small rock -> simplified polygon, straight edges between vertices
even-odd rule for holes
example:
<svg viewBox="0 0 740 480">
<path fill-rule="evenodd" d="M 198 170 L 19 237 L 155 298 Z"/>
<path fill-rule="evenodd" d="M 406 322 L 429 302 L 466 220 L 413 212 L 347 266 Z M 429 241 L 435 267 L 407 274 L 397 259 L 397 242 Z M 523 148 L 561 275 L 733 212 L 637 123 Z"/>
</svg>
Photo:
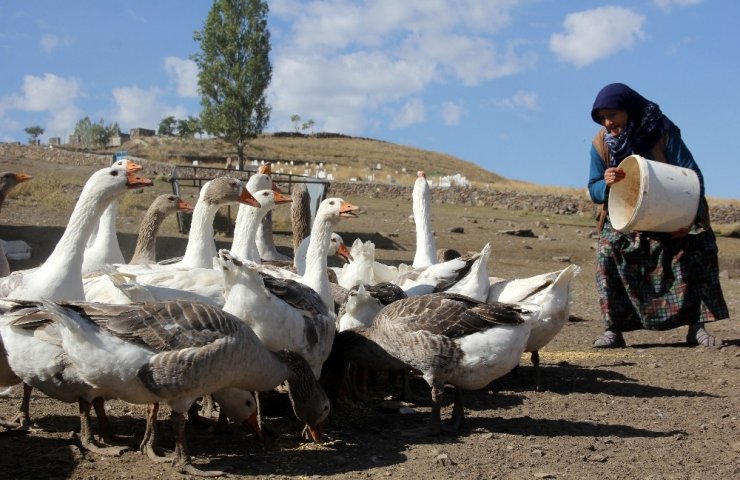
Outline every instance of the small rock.
<svg viewBox="0 0 740 480">
<path fill-rule="evenodd" d="M 458 233 L 462 234 L 465 233 L 463 227 L 454 227 L 449 229 L 449 233 Z"/>
<path fill-rule="evenodd" d="M 556 256 L 552 257 L 552 260 L 559 262 L 567 263 L 571 263 L 571 257 L 567 256 Z"/>
<path fill-rule="evenodd" d="M 590 461 L 595 462 L 603 463 L 607 461 L 608 458 L 606 456 L 599 454 L 594 454 L 596 455 L 591 455 L 589 458 Z"/>
<path fill-rule="evenodd" d="M 542 472 L 538 472 L 534 474 L 534 478 L 543 480 L 556 479 L 557 477 L 555 474 Z"/>
<path fill-rule="evenodd" d="M 435 459 L 436 463 L 440 464 L 444 466 L 452 466 L 456 465 L 456 462 L 455 462 L 449 458 L 449 456 L 445 453 L 440 453 Z"/>
</svg>

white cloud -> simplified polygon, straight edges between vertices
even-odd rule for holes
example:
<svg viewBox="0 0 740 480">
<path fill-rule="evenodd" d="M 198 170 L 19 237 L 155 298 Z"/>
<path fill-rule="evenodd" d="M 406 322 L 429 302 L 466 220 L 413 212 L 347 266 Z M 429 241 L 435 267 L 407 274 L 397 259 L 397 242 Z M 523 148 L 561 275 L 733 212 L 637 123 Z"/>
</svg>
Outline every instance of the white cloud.
<svg viewBox="0 0 740 480">
<path fill-rule="evenodd" d="M 524 110 L 536 110 L 538 107 L 538 98 L 536 93 L 519 90 L 511 97 L 495 101 L 498 106 L 509 109 Z"/>
<path fill-rule="evenodd" d="M 273 77 L 270 92 L 270 101 L 273 107 L 272 126 L 278 129 L 290 129 L 289 115 L 296 114 L 316 120 L 316 131 L 326 129 L 350 134 L 361 132 L 372 124 L 395 122 L 390 105 L 420 95 L 432 84 L 458 83 L 473 85 L 533 68 L 537 58 L 526 50 L 528 44 L 518 41 L 500 41 L 497 37 L 511 22 L 511 13 L 521 0 L 461 0 L 456 2 L 421 0 L 380 0 L 368 1 L 331 0 L 304 2 L 292 0 L 271 1 L 271 14 L 278 24 L 279 48 L 273 51 Z"/>
<path fill-rule="evenodd" d="M 179 119 L 186 118 L 188 114 L 186 108 L 181 106 L 172 107 L 159 102 L 159 90 L 155 88 L 146 91 L 136 86 L 125 87 L 115 88 L 112 92 L 116 106 L 113 116 L 114 121 L 118 122 L 124 131 L 128 128 L 145 128 L 156 129 L 162 119 L 168 116 L 173 116 Z"/>
<path fill-rule="evenodd" d="M 646 18 L 626 8 L 614 6 L 606 6 L 601 8 L 568 14 L 563 23 L 566 33 L 555 33 L 550 38 L 550 50 L 558 56 L 561 60 L 573 63 L 577 67 L 582 67 L 609 56 L 621 50 L 632 48 L 638 41 L 644 38 L 643 25 Z"/>
<path fill-rule="evenodd" d="M 464 112 L 464 110 L 462 106 L 456 103 L 449 101 L 447 101 L 442 103 L 442 116 L 444 124 L 449 126 L 458 125 L 460 122 Z"/>
<path fill-rule="evenodd" d="M 391 128 L 400 128 L 424 122 L 426 120 L 425 107 L 423 101 L 417 98 L 414 98 L 407 101 L 391 122 Z"/>
<path fill-rule="evenodd" d="M 64 37 L 59 37 L 55 35 L 49 34 L 45 34 L 40 38 L 39 43 L 41 50 L 45 53 L 51 53 L 55 51 L 58 47 L 63 46 L 67 46 L 71 44 L 70 38 Z"/>
<path fill-rule="evenodd" d="M 696 5 L 702 2 L 704 0 L 652 0 L 652 4 L 653 4 L 665 11 L 670 11 L 673 6 L 683 7 Z"/>
<path fill-rule="evenodd" d="M 166 57 L 164 61 L 165 70 L 170 77 L 176 82 L 178 95 L 182 97 L 194 97 L 198 96 L 197 88 L 198 84 L 198 69 L 197 65 L 194 61 L 187 59 L 183 59 L 176 57 Z"/>
<path fill-rule="evenodd" d="M 64 78 L 47 73 L 40 77 L 29 75 L 25 76 L 20 94 L 13 94 L 0 99 L 0 116 L 4 116 L 4 111 L 15 110 L 37 112 L 45 112 L 47 116 L 43 122 L 38 122 L 45 130 L 46 136 L 60 136 L 69 132 L 73 129 L 76 122 L 82 116 L 82 112 L 75 104 L 76 100 L 83 96 L 78 81 L 73 78 Z"/>
</svg>

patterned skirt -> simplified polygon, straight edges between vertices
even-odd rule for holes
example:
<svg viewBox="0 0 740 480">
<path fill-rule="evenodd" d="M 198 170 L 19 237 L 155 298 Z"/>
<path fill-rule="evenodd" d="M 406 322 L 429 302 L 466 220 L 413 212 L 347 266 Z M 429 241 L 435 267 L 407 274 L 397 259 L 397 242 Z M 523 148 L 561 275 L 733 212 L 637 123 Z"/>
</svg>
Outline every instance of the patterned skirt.
<svg viewBox="0 0 740 480">
<path fill-rule="evenodd" d="M 597 252 L 596 284 L 604 323 L 608 329 L 622 332 L 640 329 L 666 330 L 699 322 L 708 322 L 728 318 L 729 314 L 719 282 L 718 249 L 714 233 L 710 230 L 693 230 L 685 237 L 673 239 L 668 233 L 646 232 L 634 232 L 623 234 L 613 229 L 608 219 L 602 231 Z"/>
</svg>

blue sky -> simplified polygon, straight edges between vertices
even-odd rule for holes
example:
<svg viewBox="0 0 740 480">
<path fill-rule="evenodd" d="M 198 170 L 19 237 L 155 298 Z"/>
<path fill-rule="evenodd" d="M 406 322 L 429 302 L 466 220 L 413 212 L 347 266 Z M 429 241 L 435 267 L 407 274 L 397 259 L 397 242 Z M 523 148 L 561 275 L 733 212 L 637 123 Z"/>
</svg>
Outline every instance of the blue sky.
<svg viewBox="0 0 740 480">
<path fill-rule="evenodd" d="M 740 2 L 712 0 L 457 0 L 331 0 L 315 1 L 269 0 L 273 74 L 268 98 L 274 110 L 267 131 L 292 130 L 291 114 L 316 121 L 314 130 L 365 136 L 453 155 L 506 177 L 548 185 L 583 187 L 587 181 L 589 144 L 597 127 L 588 116 L 597 91 L 608 82 L 625 82 L 656 103 L 678 125 L 703 172 L 709 196 L 740 199 L 738 153 L 730 141 L 739 135 L 740 120 L 735 111 L 740 105 L 740 28 Z M 119 123 L 124 132 L 135 127 L 156 129 L 161 119 L 171 114 L 180 119 L 200 112 L 196 67 L 189 57 L 199 49 L 192 32 L 202 29 L 211 1 L 49 1 L 0 2 L 0 141 L 26 140 L 25 127 L 39 125 L 47 130 L 42 137 L 68 136 L 82 117 Z"/>
</svg>

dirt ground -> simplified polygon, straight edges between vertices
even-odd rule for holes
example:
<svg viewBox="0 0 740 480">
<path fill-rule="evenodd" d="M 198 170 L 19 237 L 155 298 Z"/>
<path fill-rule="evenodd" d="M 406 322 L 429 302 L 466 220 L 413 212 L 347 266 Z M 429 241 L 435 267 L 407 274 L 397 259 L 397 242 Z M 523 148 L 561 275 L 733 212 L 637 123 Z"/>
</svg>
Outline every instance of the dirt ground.
<svg viewBox="0 0 740 480">
<path fill-rule="evenodd" d="M 428 437 L 418 432 L 427 422 L 430 409 L 429 389 L 420 378 L 412 378 L 412 388 L 421 400 L 408 404 L 390 402 L 400 389 L 381 380 L 373 388 L 372 401 L 333 407 L 323 444 L 304 443 L 298 436 L 300 429 L 283 395 L 271 394 L 266 403 L 266 421 L 272 432 L 263 443 L 243 432 L 216 435 L 210 428 L 188 427 L 188 443 L 197 467 L 224 470 L 233 478 L 259 478 L 536 479 L 659 479 L 740 478 L 740 325 L 735 320 L 740 312 L 740 239 L 720 238 L 722 284 L 732 319 L 711 324 L 710 330 L 728 343 L 721 350 L 685 347 L 686 327 L 664 332 L 638 331 L 626 335 L 628 348 L 608 351 L 590 349 L 591 342 L 602 330 L 594 284 L 594 245 L 592 220 L 581 217 L 550 217 L 447 205 L 434 205 L 433 220 L 438 246 L 479 251 L 487 241 L 492 244 L 489 274 L 503 277 L 526 276 L 563 268 L 569 261 L 583 268 L 574 283 L 572 319 L 542 353 L 544 392 L 533 391 L 533 370 L 526 356 L 517 375 L 509 375 L 466 397 L 467 423 L 460 434 Z M 39 429 L 26 434 L 0 430 L 0 477 L 11 479 L 61 478 L 94 479 L 184 478 L 166 465 L 152 463 L 136 450 L 144 431 L 144 406 L 108 401 L 109 413 L 121 443 L 133 449 L 119 457 L 102 457 L 79 450 L 77 405 L 61 403 L 35 393 L 30 409 Z M 379 258 L 389 262 L 409 261 L 413 255 L 414 238 L 409 199 L 347 198 L 366 210 L 360 218 L 341 222 L 338 230 L 348 244 L 357 237 L 375 241 Z M 43 262 L 61 233 L 69 212 L 38 212 L 28 205 L 19 210 L 11 197 L 0 212 L 0 239 L 25 239 L 35 250 L 30 261 L 10 263 L 12 268 L 23 268 Z M 173 235 L 159 240 L 159 256 L 182 254 L 185 236 Z M 134 249 L 136 222 L 122 219 L 120 240 L 126 256 Z M 21 398 L 18 386 L 5 398 L 0 398 L 0 417 L 14 416 Z M 165 410 L 160 417 L 163 446 L 171 452 L 174 441 Z M 530 229 L 540 238 L 528 238 L 499 233 L 515 229 Z M 452 392 L 448 390 L 443 420 L 451 414 Z M 278 232 L 277 243 L 285 247 L 291 243 L 286 232 Z M 227 246 L 229 240 L 219 235 L 220 245 Z M 449 232 L 459 226 L 464 233 Z"/>
</svg>

